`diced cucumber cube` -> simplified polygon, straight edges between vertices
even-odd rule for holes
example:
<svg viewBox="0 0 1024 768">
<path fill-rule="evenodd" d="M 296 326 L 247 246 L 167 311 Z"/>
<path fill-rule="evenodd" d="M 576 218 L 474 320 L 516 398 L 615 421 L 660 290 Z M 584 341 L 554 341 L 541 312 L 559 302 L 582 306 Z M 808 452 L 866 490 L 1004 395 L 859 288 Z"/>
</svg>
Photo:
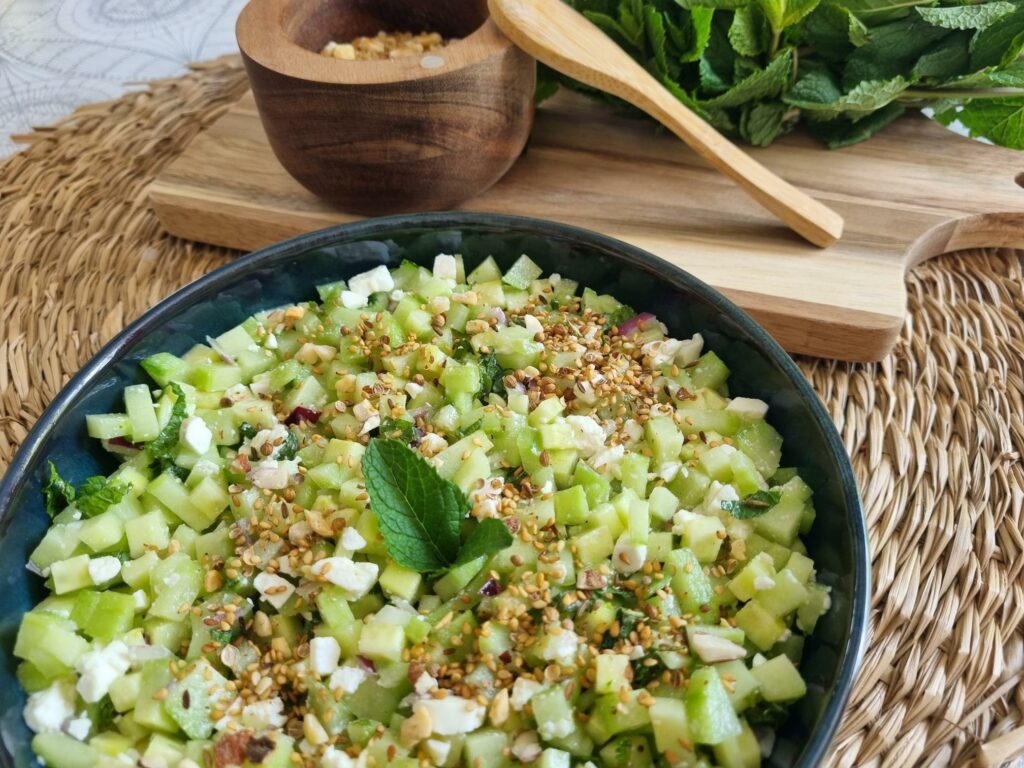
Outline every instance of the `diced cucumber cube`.
<svg viewBox="0 0 1024 768">
<path fill-rule="evenodd" d="M 703 606 L 708 606 L 714 595 L 713 587 L 699 560 L 691 550 L 683 548 L 671 552 L 666 563 L 666 568 L 672 576 L 672 588 L 684 612 L 701 615 Z"/>
<path fill-rule="evenodd" d="M 735 615 L 736 625 L 744 631 L 746 638 L 762 651 L 770 649 L 776 642 L 780 640 L 786 631 L 786 627 L 782 621 L 770 613 L 757 602 L 752 600 L 744 605 Z"/>
<path fill-rule="evenodd" d="M 764 607 L 771 615 L 782 618 L 796 610 L 807 601 L 809 594 L 807 589 L 787 567 L 773 576 L 774 586 L 757 592 L 754 599 Z"/>
<path fill-rule="evenodd" d="M 716 761 L 721 768 L 759 768 L 762 764 L 761 748 L 758 739 L 748 724 L 742 720 L 740 734 L 735 738 L 714 745 L 713 750 Z"/>
<path fill-rule="evenodd" d="M 525 255 L 521 255 L 505 273 L 501 278 L 504 283 L 516 289 L 523 290 L 529 289 L 531 285 L 542 273 L 542 269 L 535 263 Z"/>
<path fill-rule="evenodd" d="M 556 522 L 561 525 L 577 525 L 585 522 L 589 515 L 589 506 L 586 491 L 583 487 L 578 485 L 554 493 L 554 506 Z"/>
<path fill-rule="evenodd" d="M 792 701 L 803 697 L 806 693 L 806 684 L 791 660 L 785 655 L 779 655 L 753 668 L 751 672 L 760 685 L 760 694 L 765 701 L 774 702 Z"/>
<path fill-rule="evenodd" d="M 101 759 L 99 752 L 93 747 L 60 732 L 54 731 L 36 734 L 32 739 L 31 744 L 33 752 L 50 768 L 94 768 Z"/>
<path fill-rule="evenodd" d="M 629 687 L 629 678 L 630 660 L 628 656 L 623 654 L 600 654 L 595 660 L 595 679 L 593 691 L 599 694 L 617 694 L 622 687 Z"/>
<path fill-rule="evenodd" d="M 91 414 L 86 416 L 87 432 L 90 437 L 103 440 L 132 435 L 132 426 L 129 417 L 125 414 Z"/>
<path fill-rule="evenodd" d="M 716 669 L 712 667 L 701 667 L 696 670 L 691 677 L 686 697 L 687 718 L 693 741 L 700 744 L 718 744 L 738 736 L 742 729 L 724 686 Z"/>
<path fill-rule="evenodd" d="M 156 412 L 148 386 L 142 384 L 125 387 L 124 398 L 127 414 L 131 424 L 131 434 L 133 442 L 148 441 L 155 439 L 161 430 L 157 419 Z"/>
</svg>

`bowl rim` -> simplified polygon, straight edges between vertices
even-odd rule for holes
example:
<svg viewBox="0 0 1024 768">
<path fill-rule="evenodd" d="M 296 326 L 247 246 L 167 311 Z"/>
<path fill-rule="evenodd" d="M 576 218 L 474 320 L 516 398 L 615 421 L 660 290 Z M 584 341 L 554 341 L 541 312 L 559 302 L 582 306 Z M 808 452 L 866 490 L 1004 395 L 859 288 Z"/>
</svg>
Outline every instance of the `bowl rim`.
<svg viewBox="0 0 1024 768">
<path fill-rule="evenodd" d="M 285 32 L 280 20 L 286 6 L 295 0 L 249 0 L 238 16 L 235 27 L 236 40 L 242 55 L 264 68 L 279 75 L 326 85 L 349 86 L 366 86 L 392 84 L 425 79 L 456 73 L 514 49 L 514 45 L 500 30 L 490 15 L 470 34 L 445 45 L 442 52 L 387 60 L 341 61 L 329 58 L 296 43 Z M 434 66 L 427 67 L 421 62 L 432 57 Z"/>
<path fill-rule="evenodd" d="M 825 760 L 849 698 L 866 649 L 869 622 L 871 570 L 867 527 L 851 463 L 835 426 L 820 399 L 794 361 L 770 335 L 746 313 L 717 290 L 682 269 L 642 249 L 592 230 L 530 217 L 488 213 L 455 211 L 395 215 L 338 225 L 293 237 L 244 255 L 204 275 L 170 294 L 119 332 L 71 378 L 38 419 L 19 448 L 0 484 L 0 525 L 13 512 L 12 503 L 28 479 L 27 468 L 34 463 L 55 426 L 80 397 L 87 393 L 117 360 L 126 347 L 151 330 L 171 320 L 196 301 L 217 294 L 251 271 L 317 248 L 326 247 L 339 240 L 386 238 L 389 232 L 419 228 L 438 230 L 480 227 L 565 240 L 592 247 L 662 279 L 667 278 L 674 289 L 682 286 L 696 293 L 736 322 L 789 377 L 802 399 L 809 404 L 815 425 L 822 434 L 838 465 L 842 496 L 852 515 L 854 570 L 851 613 L 852 619 L 835 685 L 817 727 L 811 732 L 797 768 L 812 768 Z M 5 745 L 0 750 L 0 765 L 13 765 Z"/>
</svg>

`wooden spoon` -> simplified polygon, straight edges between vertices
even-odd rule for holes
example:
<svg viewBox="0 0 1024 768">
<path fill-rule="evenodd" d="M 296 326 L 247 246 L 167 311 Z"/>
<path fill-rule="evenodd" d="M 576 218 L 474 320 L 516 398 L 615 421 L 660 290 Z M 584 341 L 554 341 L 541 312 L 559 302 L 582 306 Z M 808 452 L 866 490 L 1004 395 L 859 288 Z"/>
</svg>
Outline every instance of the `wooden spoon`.
<svg viewBox="0 0 1024 768">
<path fill-rule="evenodd" d="M 783 180 L 742 151 L 684 105 L 589 20 L 560 0 L 488 0 L 491 16 L 505 35 L 531 56 L 566 75 L 629 102 L 656 119 L 672 131 L 711 165 L 741 186 L 758 202 L 804 238 L 817 246 L 826 247 L 841 238 L 844 222 L 840 215 Z"/>
</svg>

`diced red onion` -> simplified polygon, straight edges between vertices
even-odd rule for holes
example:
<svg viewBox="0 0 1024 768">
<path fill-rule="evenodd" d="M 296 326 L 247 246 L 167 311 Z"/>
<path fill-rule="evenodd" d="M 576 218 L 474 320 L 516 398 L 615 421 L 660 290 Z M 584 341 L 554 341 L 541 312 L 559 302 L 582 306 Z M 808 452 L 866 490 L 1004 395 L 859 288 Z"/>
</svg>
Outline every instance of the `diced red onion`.
<svg viewBox="0 0 1024 768">
<path fill-rule="evenodd" d="M 649 323 L 657 320 L 656 316 L 650 313 L 642 312 L 625 321 L 618 326 L 620 335 L 631 335 L 642 329 L 640 325 Z"/>
<path fill-rule="evenodd" d="M 299 424 L 303 422 L 307 422 L 311 424 L 316 424 L 322 414 L 318 411 L 302 406 L 296 406 L 284 423 L 288 425 Z"/>
<path fill-rule="evenodd" d="M 358 664 L 366 671 L 372 674 L 377 674 L 377 669 L 373 661 L 367 657 L 360 655 L 356 657 Z"/>
<path fill-rule="evenodd" d="M 507 650 L 499 655 L 499 659 L 505 664 L 508 664 L 512 662 L 512 655 L 510 651 Z"/>
<path fill-rule="evenodd" d="M 489 578 L 482 586 L 479 590 L 478 593 L 485 596 L 492 597 L 500 594 L 503 590 L 503 588 L 499 581 L 493 578 Z"/>
<path fill-rule="evenodd" d="M 109 452 L 120 455 L 133 456 L 137 454 L 143 449 L 144 445 L 134 443 L 128 440 L 124 437 L 114 437 L 101 442 Z"/>
</svg>

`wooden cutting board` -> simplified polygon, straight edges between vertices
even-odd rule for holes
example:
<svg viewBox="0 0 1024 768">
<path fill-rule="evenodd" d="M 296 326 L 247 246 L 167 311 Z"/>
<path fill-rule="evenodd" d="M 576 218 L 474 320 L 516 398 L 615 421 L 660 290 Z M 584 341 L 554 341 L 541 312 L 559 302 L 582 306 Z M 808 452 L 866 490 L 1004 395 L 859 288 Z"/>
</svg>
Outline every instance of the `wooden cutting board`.
<svg viewBox="0 0 1024 768">
<path fill-rule="evenodd" d="M 925 259 L 952 250 L 991 246 L 1024 247 L 1024 163 L 1024 154 L 962 138 L 919 116 L 905 117 L 871 140 L 847 149 L 828 151 L 805 136 L 795 135 L 753 153 L 763 164 L 840 212 L 847 219 L 844 239 L 824 251 L 809 245 L 787 230 L 725 178 L 708 168 L 680 142 L 645 121 L 622 116 L 577 95 L 564 93 L 540 108 L 528 151 L 500 183 L 464 208 L 540 217 L 582 226 L 628 241 L 686 269 L 721 290 L 760 321 L 791 352 L 858 361 L 880 360 L 893 345 L 905 317 L 905 270 Z M 150 189 L 150 201 L 167 231 L 178 236 L 245 250 L 356 218 L 319 201 L 284 172 L 268 147 L 251 95 L 246 95 L 161 174 Z"/>
</svg>

